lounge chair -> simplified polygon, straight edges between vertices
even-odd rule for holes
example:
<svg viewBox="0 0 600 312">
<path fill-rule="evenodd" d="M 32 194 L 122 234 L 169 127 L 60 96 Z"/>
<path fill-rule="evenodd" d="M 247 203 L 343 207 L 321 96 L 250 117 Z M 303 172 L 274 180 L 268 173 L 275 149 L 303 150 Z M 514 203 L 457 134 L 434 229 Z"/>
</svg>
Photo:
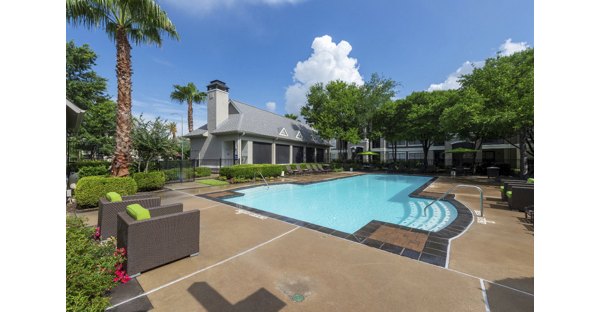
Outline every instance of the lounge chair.
<svg viewBox="0 0 600 312">
<path fill-rule="evenodd" d="M 176 260 L 189 256 L 197 255 L 199 251 L 199 238 L 200 214 L 199 210 L 183 211 L 182 203 L 178 203 L 148 209 L 150 213 L 150 219 L 136 221 L 126 212 L 118 212 L 117 248 L 125 248 L 127 259 L 124 266 L 127 273 L 132 276 Z"/>
<path fill-rule="evenodd" d="M 305 163 L 306 169 L 304 169 L 304 173 L 314 173 L 314 172 L 308 163 L 306 165 Z"/>
<path fill-rule="evenodd" d="M 300 165 L 298 164 L 296 164 L 296 170 L 301 174 L 303 174 L 307 172 L 307 169 L 302 169 Z"/>
<path fill-rule="evenodd" d="M 524 211 L 526 207 L 534 204 L 534 187 L 532 186 L 515 185 L 511 185 L 511 190 L 507 191 L 508 202 L 510 210 L 515 210 Z"/>
<path fill-rule="evenodd" d="M 326 173 L 331 172 L 331 169 L 327 168 L 325 168 L 320 164 L 315 165 L 322 171 Z"/>
<path fill-rule="evenodd" d="M 117 236 L 117 214 L 120 212 L 125 212 L 127 206 L 132 204 L 137 203 L 146 208 L 157 207 L 161 205 L 161 198 L 150 194 L 137 194 L 139 195 L 122 196 L 122 201 L 118 202 L 114 202 L 108 201 L 105 197 L 101 197 L 99 201 L 98 218 L 98 226 L 100 229 L 100 236 L 105 239 L 111 236 Z"/>
<path fill-rule="evenodd" d="M 325 172 L 317 167 L 316 164 L 307 164 L 308 167 L 309 165 L 311 169 L 316 173 L 325 173 Z"/>
<path fill-rule="evenodd" d="M 290 165 L 286 165 L 286 171 L 288 174 L 289 175 L 293 175 L 291 174 L 295 175 L 300 171 L 296 170 L 295 170 L 290 167 Z"/>
</svg>

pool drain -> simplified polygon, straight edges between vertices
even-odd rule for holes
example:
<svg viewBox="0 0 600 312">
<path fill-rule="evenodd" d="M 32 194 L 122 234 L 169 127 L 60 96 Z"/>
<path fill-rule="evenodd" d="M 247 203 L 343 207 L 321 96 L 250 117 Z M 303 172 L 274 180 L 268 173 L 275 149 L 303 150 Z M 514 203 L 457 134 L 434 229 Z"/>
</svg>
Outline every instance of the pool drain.
<svg viewBox="0 0 600 312">
<path fill-rule="evenodd" d="M 292 300 L 295 302 L 300 302 L 304 301 L 305 297 L 303 295 L 299 294 L 295 294 L 292 296 Z"/>
</svg>

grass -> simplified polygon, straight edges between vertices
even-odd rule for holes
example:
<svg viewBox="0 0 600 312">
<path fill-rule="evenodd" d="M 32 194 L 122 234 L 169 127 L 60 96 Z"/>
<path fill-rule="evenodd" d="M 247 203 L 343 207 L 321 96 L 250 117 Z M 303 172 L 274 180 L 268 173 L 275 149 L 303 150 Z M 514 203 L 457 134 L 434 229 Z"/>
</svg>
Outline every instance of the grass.
<svg viewBox="0 0 600 312">
<path fill-rule="evenodd" d="M 229 183 L 230 182 L 211 179 L 203 179 L 196 182 L 212 186 L 217 186 L 228 185 Z"/>
</svg>

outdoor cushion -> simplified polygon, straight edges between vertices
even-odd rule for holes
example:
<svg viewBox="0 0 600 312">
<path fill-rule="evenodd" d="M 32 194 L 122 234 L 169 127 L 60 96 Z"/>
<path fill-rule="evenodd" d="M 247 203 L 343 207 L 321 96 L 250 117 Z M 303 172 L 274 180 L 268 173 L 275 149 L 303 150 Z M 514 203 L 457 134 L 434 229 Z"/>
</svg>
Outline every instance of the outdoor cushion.
<svg viewBox="0 0 600 312">
<path fill-rule="evenodd" d="M 527 183 L 532 183 L 533 185 L 534 181 L 534 178 L 528 178 L 527 181 Z"/>
<path fill-rule="evenodd" d="M 500 186 L 500 189 L 503 194 L 504 192 L 504 186 L 502 186 L 504 185 Z"/>
<path fill-rule="evenodd" d="M 122 200 L 121 195 L 115 192 L 110 192 L 106 194 L 106 198 L 111 202 L 121 202 Z"/>
<path fill-rule="evenodd" d="M 512 191 L 507 191 L 506 194 L 508 198 L 511 198 L 512 196 Z"/>
<path fill-rule="evenodd" d="M 137 221 L 142 220 L 148 219 L 150 218 L 150 214 L 149 210 L 143 207 L 139 204 L 132 204 L 127 206 L 126 210 L 129 216 L 130 216 Z"/>
</svg>

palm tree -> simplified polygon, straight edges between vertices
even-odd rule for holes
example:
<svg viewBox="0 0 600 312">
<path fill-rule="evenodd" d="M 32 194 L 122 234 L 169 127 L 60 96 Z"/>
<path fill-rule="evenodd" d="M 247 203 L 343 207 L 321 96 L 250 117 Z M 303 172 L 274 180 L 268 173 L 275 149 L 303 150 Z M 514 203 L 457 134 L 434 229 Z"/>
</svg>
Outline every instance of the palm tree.
<svg viewBox="0 0 600 312">
<path fill-rule="evenodd" d="M 177 128 L 177 124 L 174 122 L 172 122 L 168 124 L 169 128 L 169 132 L 170 131 L 172 135 L 172 139 L 175 140 L 176 138 Z"/>
<path fill-rule="evenodd" d="M 171 93 L 170 98 L 175 101 L 182 103 L 187 102 L 188 106 L 188 128 L 189 132 L 193 132 L 193 112 L 192 103 L 199 103 L 203 102 L 206 98 L 206 93 L 198 90 L 194 83 L 191 82 L 184 86 L 178 85 L 174 85 L 175 90 Z"/>
<path fill-rule="evenodd" d="M 131 137 L 131 77 L 132 73 L 130 40 L 136 45 L 143 44 L 155 44 L 161 47 L 162 40 L 161 36 L 166 33 L 170 38 L 180 39 L 176 29 L 166 14 L 154 0 L 66 0 L 67 21 L 77 25 L 82 25 L 88 29 L 97 28 L 103 29 L 108 35 L 110 39 L 116 42 L 117 56 L 116 68 L 118 93 L 117 102 L 116 145 L 111 170 L 112 176 L 127 176 L 132 142 Z"/>
<path fill-rule="evenodd" d="M 297 120 L 298 118 L 298 116 L 292 113 L 287 113 L 283 116 L 285 117 L 293 120 Z"/>
</svg>

